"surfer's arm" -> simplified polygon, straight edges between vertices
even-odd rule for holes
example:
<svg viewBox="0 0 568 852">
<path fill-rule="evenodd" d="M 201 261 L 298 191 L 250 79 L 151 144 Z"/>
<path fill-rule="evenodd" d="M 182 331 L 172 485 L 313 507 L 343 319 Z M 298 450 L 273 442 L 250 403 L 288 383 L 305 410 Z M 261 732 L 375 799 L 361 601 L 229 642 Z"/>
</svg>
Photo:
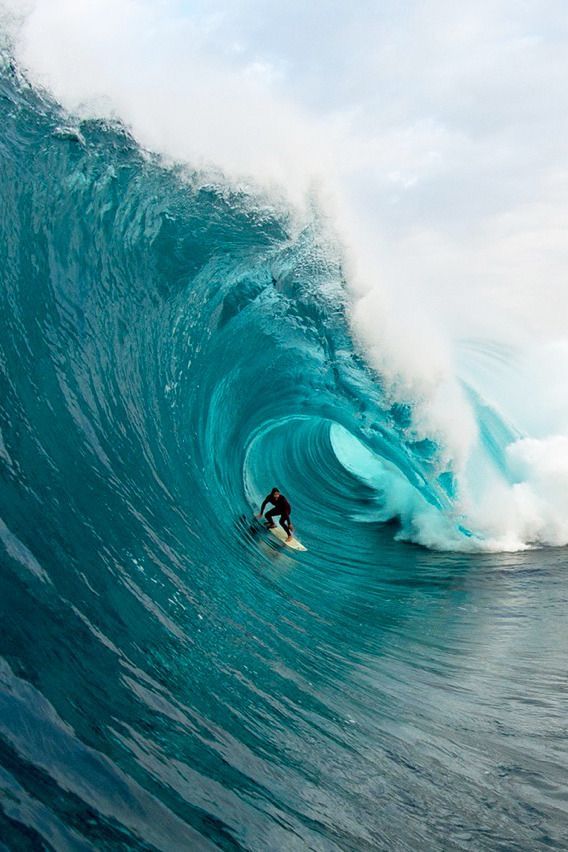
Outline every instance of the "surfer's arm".
<svg viewBox="0 0 568 852">
<path fill-rule="evenodd" d="M 261 507 L 260 511 L 259 516 L 263 516 L 265 508 L 270 499 L 270 495 L 268 495 L 264 500 Z"/>
</svg>

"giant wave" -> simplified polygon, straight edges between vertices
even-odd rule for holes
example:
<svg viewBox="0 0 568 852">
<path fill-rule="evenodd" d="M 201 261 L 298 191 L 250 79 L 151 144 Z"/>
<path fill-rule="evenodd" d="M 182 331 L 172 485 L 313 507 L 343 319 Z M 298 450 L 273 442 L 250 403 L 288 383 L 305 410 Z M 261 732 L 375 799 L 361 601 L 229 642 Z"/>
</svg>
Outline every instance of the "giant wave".
<svg viewBox="0 0 568 852">
<path fill-rule="evenodd" d="M 537 757 L 521 757 L 522 739 L 511 746 L 494 731 L 491 712 L 508 686 L 515 692 L 525 671 L 495 650 L 494 635 L 504 629 L 503 642 L 520 641 L 519 625 L 475 619 L 494 581 L 492 563 L 481 562 L 473 588 L 461 559 L 399 544 L 404 539 L 447 550 L 479 550 L 487 544 L 462 513 L 456 477 L 438 440 L 415 432 L 413 400 L 396 400 L 354 332 L 343 258 L 317 205 L 303 218 L 268 194 L 241 188 L 225 176 L 170 163 L 140 147 L 120 122 L 73 118 L 6 61 L 1 82 L 1 383 L 2 697 L 1 732 L 2 834 L 32 848 L 41 840 L 55 848 L 194 848 L 212 843 L 221 848 L 281 848 L 289 843 L 330 848 L 381 848 L 450 842 L 462 849 L 477 830 L 480 848 L 489 848 L 496 831 L 502 842 L 540 843 L 539 824 L 555 839 L 562 833 L 553 804 L 562 770 L 552 755 L 548 765 L 549 801 L 517 798 L 526 773 L 540 773 Z M 300 536 L 310 550 L 303 565 L 249 531 L 248 520 L 265 491 L 276 483 L 291 497 Z M 485 462 L 503 469 L 504 449 L 521 436 L 476 394 L 472 383 L 466 385 L 481 425 Z M 471 718 L 464 702 L 481 689 L 479 658 L 486 660 L 492 647 L 485 698 Z M 557 659 L 535 675 L 532 700 L 540 701 L 555 676 Z M 521 702 L 510 725 L 521 732 L 532 709 Z M 488 791 L 501 778 L 507 779 L 496 815 Z M 465 772 L 464 752 L 481 736 L 487 740 Z M 548 731 L 553 737 L 560 715 L 551 698 Z M 556 557 L 546 550 L 542 557 L 556 585 Z M 502 565 L 532 569 L 522 555 Z M 407 708 L 407 730 L 398 728 L 401 706 Z M 466 735 L 456 720 L 468 718 Z"/>
</svg>

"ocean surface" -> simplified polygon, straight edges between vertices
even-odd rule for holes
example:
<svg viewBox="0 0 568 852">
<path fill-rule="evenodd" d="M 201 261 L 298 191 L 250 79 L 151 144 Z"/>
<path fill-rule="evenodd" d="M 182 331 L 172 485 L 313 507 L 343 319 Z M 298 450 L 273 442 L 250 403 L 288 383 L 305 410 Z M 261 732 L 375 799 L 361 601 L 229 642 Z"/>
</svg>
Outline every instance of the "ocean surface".
<svg viewBox="0 0 568 852">
<path fill-rule="evenodd" d="M 455 485 L 451 471 L 439 472 L 434 441 L 408 439 L 409 407 L 392 403 L 351 336 L 343 265 L 315 215 L 302 224 L 282 206 L 231 183 L 162 161 L 138 146 L 120 123 L 73 119 L 4 61 L 0 87 L 0 843 L 5 850 L 197 850 L 543 850 L 568 848 L 567 549 L 543 548 L 511 553 L 475 552 L 467 519 L 451 514 Z M 275 485 L 291 500 L 298 536 L 308 549 L 297 555 L 250 524 L 262 498 Z M 464 548 L 432 550 L 414 543 L 417 518 L 421 529 L 443 526 Z"/>
</svg>

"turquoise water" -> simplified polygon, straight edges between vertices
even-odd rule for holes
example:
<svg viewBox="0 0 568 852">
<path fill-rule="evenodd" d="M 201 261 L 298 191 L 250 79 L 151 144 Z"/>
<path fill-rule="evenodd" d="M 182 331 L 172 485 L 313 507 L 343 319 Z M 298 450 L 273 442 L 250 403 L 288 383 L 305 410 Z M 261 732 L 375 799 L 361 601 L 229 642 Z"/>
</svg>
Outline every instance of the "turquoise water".
<svg viewBox="0 0 568 852">
<path fill-rule="evenodd" d="M 123 128 L 93 121 L 76 124 L 6 66 L 1 85 L 0 540 L 0 837 L 7 849 L 562 849 L 567 847 L 566 663 L 568 644 L 565 548 L 510 554 L 440 553 L 407 543 L 418 513 L 466 538 L 460 519 L 452 517 L 453 476 L 436 470 L 434 444 L 406 439 L 407 408 L 387 405 L 379 378 L 370 373 L 350 338 L 342 268 L 314 221 L 301 227 L 271 203 L 184 169 L 167 167 L 135 145 Z M 305 555 L 285 551 L 263 534 L 251 535 L 248 520 L 267 490 L 277 483 L 290 499 Z"/>
</svg>

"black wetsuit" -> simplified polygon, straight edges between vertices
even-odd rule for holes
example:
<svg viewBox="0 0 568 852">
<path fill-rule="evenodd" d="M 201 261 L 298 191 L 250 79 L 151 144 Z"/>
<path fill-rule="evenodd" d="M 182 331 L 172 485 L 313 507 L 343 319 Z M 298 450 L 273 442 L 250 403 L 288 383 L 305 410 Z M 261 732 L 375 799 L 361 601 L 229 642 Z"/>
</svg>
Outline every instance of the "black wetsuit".
<svg viewBox="0 0 568 852">
<path fill-rule="evenodd" d="M 261 514 L 263 514 L 267 503 L 271 503 L 275 506 L 264 515 L 269 524 L 274 524 L 274 517 L 280 515 L 279 523 L 288 535 L 291 535 L 291 525 L 290 520 L 291 506 L 287 499 L 282 495 L 275 499 L 269 494 L 263 502 L 261 509 Z"/>
</svg>

